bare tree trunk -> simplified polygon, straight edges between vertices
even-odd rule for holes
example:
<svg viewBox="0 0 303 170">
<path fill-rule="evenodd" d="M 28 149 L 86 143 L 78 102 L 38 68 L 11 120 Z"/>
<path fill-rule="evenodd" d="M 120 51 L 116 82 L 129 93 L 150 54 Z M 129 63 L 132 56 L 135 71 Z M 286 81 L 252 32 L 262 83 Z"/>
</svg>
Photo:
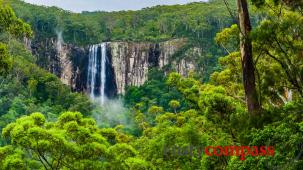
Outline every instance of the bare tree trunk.
<svg viewBox="0 0 303 170">
<path fill-rule="evenodd" d="M 238 10 L 239 19 L 240 35 L 240 46 L 241 54 L 242 70 L 243 82 L 245 91 L 247 106 L 249 112 L 254 114 L 259 112 L 261 108 L 258 98 L 258 94 L 256 89 L 255 76 L 255 70 L 254 66 L 252 48 L 252 44 L 251 40 L 249 36 L 251 31 L 251 24 L 249 16 L 247 1 L 245 0 L 237 0 Z"/>
</svg>

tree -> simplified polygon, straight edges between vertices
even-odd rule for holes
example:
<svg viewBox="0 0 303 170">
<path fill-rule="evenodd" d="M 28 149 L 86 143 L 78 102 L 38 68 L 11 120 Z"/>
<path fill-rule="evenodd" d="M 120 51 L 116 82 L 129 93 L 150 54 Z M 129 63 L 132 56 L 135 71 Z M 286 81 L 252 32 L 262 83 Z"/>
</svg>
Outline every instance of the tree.
<svg viewBox="0 0 303 170">
<path fill-rule="evenodd" d="M 32 36 L 32 32 L 29 25 L 23 22 L 21 19 L 17 18 L 14 12 L 11 7 L 5 4 L 4 5 L 2 0 L 0 0 L 0 33 L 4 33 L 7 32 L 11 35 L 18 37 L 28 37 Z M 12 64 L 6 45 L 2 43 L 0 43 L 0 75 L 2 74 L 11 68 Z"/>
<path fill-rule="evenodd" d="M 261 22 L 256 28 L 253 33 L 253 40 L 255 45 L 256 52 L 262 54 L 261 57 L 266 58 L 271 62 L 277 63 L 279 65 L 279 69 L 283 73 L 279 75 L 278 79 L 282 80 L 286 80 L 281 86 L 284 92 L 291 90 L 298 93 L 300 97 L 303 97 L 303 70 L 302 53 L 303 49 L 302 36 L 303 17 L 302 12 L 299 11 L 291 5 L 293 1 L 288 1 L 289 3 L 282 1 L 277 4 L 270 1 L 262 2 L 262 1 L 258 3 L 256 2 L 260 10 L 268 10 L 268 17 Z M 266 6 L 271 6 L 271 8 L 267 9 Z M 260 7 L 260 3 L 266 3 L 261 6 Z M 295 6 L 300 8 L 299 4 Z M 272 76 L 270 79 L 273 82 Z M 284 2 L 285 4 L 291 6 L 285 6 Z M 273 81 L 277 84 L 277 81 Z"/>
<path fill-rule="evenodd" d="M 5 44 L 1 43 L 0 44 L 0 75 L 5 73 L 6 72 L 10 69 L 12 65 L 12 61 L 10 57 L 8 52 L 7 47 Z"/>
<path fill-rule="evenodd" d="M 240 48 L 241 54 L 242 70 L 243 82 L 245 91 L 247 106 L 249 112 L 254 114 L 260 111 L 261 107 L 258 98 L 258 94 L 256 89 L 255 76 L 255 68 L 253 58 L 252 43 L 250 37 L 251 29 L 252 29 L 249 16 L 248 5 L 246 0 L 237 0 L 238 10 L 239 23 L 240 33 Z"/>
<path fill-rule="evenodd" d="M 148 166 L 146 162 L 136 157 L 137 153 L 135 149 L 126 143 L 130 138 L 114 130 L 99 129 L 93 119 L 89 118 L 85 118 L 78 112 L 65 112 L 60 116 L 56 122 L 48 122 L 42 113 L 34 113 L 29 116 L 25 116 L 18 119 L 3 129 L 2 134 L 11 144 L 0 149 L 0 169 L 20 169 L 30 168 L 37 169 L 41 168 L 54 170 L 65 169 L 108 169 L 111 167 L 116 167 L 116 169 L 128 169 L 128 167 L 138 166 L 138 161 Z M 112 146 L 109 140 L 114 144 Z"/>
<path fill-rule="evenodd" d="M 174 110 L 174 113 L 177 113 L 177 109 L 180 107 L 180 103 L 176 100 L 172 100 L 169 102 L 169 106 Z"/>
</svg>

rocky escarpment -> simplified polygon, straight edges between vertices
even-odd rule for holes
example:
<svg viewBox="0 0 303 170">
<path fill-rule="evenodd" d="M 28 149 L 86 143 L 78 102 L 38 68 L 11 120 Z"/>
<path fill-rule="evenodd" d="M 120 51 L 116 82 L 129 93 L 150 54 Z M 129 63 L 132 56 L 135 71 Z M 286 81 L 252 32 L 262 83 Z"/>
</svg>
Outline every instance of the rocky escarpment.
<svg viewBox="0 0 303 170">
<path fill-rule="evenodd" d="M 126 86 L 140 86 L 147 80 L 149 68 L 156 67 L 163 69 L 167 72 L 172 70 L 176 71 L 185 76 L 197 68 L 194 57 L 192 57 L 201 55 L 201 51 L 197 48 L 188 48 L 186 39 L 176 39 L 160 43 L 138 42 L 108 42 L 106 51 L 111 61 L 114 74 L 112 77 L 114 80 L 118 94 L 124 94 Z M 70 85 L 73 90 L 78 91 L 87 91 L 87 81 L 89 46 L 85 47 L 78 47 L 70 44 L 66 44 L 59 39 L 48 39 L 50 40 L 32 42 L 31 46 L 32 53 L 38 57 L 37 63 L 42 67 L 57 75 L 63 83 Z"/>
<path fill-rule="evenodd" d="M 143 84 L 147 79 L 148 73 L 149 68 L 154 67 L 158 67 L 164 69 L 169 64 L 174 66 L 171 67 L 178 72 L 183 75 L 187 75 L 189 71 L 196 69 L 192 61 L 186 61 L 184 58 L 177 63 L 171 60 L 173 55 L 179 50 L 186 45 L 186 40 L 182 39 L 177 39 L 169 41 L 156 44 L 150 43 L 119 42 L 113 42 L 109 43 L 113 63 L 113 67 L 115 71 L 116 77 L 117 88 L 119 94 L 123 94 L 126 86 L 139 86 Z"/>
<path fill-rule="evenodd" d="M 69 85 L 73 90 L 78 91 L 84 91 L 86 88 L 86 84 L 82 81 L 86 78 L 84 73 L 87 72 L 87 64 L 88 48 L 80 47 L 75 46 L 71 44 L 66 44 L 62 41 L 58 41 L 58 39 L 52 38 L 47 40 L 41 41 L 36 40 L 32 41 L 30 45 L 28 44 L 29 40 L 24 41 L 27 42 L 26 46 L 31 50 L 33 55 L 37 56 L 37 64 L 41 67 L 58 76 L 64 84 Z"/>
</svg>

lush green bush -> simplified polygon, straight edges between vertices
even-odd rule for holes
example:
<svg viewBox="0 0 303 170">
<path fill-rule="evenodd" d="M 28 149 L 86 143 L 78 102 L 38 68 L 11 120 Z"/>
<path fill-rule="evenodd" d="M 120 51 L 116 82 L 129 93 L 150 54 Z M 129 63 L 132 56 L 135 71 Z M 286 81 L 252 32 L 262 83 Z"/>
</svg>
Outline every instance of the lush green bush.
<svg viewBox="0 0 303 170">
<path fill-rule="evenodd" d="M 137 157 L 137 153 L 136 150 L 126 143 L 128 137 L 114 130 L 112 131 L 117 143 L 113 144 L 109 144 L 107 136 L 102 135 L 106 129 L 100 129 L 96 126 L 96 122 L 90 118 L 84 118 L 80 112 L 66 112 L 61 114 L 56 122 L 48 122 L 43 114 L 39 113 L 33 113 L 28 116 L 23 116 L 3 129 L 2 134 L 8 141 L 9 145 L 0 148 L 0 169 L 26 169 L 31 168 L 60 169 L 64 168 L 73 169 L 106 169 L 110 168 L 125 169 L 132 167 L 139 167 L 145 169 L 150 166 L 149 164 Z M 119 140 L 123 135 L 125 140 L 123 141 Z"/>
</svg>

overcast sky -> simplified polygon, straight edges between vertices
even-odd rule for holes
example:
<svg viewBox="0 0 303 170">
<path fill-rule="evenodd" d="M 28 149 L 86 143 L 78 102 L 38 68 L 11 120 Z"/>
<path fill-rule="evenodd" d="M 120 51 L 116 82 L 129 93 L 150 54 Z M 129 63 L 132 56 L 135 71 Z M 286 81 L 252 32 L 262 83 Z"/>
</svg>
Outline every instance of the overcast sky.
<svg viewBox="0 0 303 170">
<path fill-rule="evenodd" d="M 138 10 L 147 7 L 149 7 L 157 5 L 164 5 L 181 4 L 185 4 L 191 2 L 208 1 L 206 0 L 23 0 L 25 1 L 34 4 L 50 6 L 55 6 L 68 10 L 76 12 L 87 11 L 110 11 L 131 10 Z"/>
</svg>

